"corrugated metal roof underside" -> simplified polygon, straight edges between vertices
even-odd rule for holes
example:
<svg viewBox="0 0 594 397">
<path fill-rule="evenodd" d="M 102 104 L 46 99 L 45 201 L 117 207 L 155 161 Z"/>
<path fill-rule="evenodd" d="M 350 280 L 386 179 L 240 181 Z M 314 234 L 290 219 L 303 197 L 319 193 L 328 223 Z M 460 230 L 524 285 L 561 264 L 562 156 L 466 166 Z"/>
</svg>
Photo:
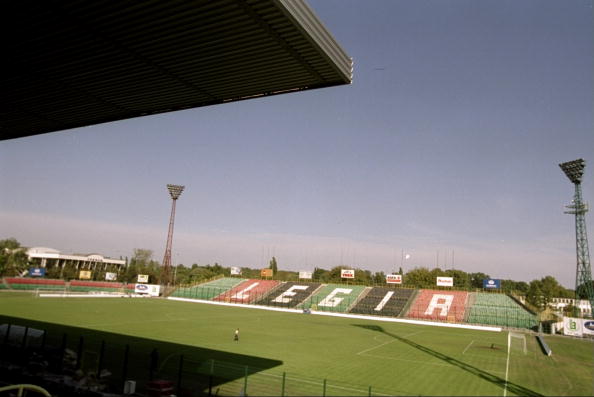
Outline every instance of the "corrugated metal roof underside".
<svg viewBox="0 0 594 397">
<path fill-rule="evenodd" d="M 303 1 L 290 0 L 288 8 L 283 0 L 151 1 L 11 1 L 9 6 L 3 6 L 13 21 L 4 58 L 9 67 L 0 80 L 0 132 L 2 139 L 31 135 L 104 122 L 285 92 L 351 83 L 352 62 Z"/>
</svg>

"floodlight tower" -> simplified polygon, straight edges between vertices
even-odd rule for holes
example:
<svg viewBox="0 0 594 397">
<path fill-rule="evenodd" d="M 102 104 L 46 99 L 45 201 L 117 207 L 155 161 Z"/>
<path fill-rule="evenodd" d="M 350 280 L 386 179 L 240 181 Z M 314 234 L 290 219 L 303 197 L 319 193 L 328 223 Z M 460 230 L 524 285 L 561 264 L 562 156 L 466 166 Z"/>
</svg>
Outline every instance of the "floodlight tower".
<svg viewBox="0 0 594 397">
<path fill-rule="evenodd" d="M 169 285 L 170 281 L 171 267 L 171 255 L 173 232 L 175 214 L 176 202 L 186 186 L 169 184 L 168 183 L 167 188 L 172 199 L 172 206 L 170 218 L 168 234 L 165 252 L 163 261 L 162 265 L 161 280 L 161 284 L 165 286 Z"/>
<path fill-rule="evenodd" d="M 576 306 L 578 302 L 578 287 L 582 287 L 588 298 L 593 317 L 594 315 L 594 288 L 592 284 L 592 277 L 586 228 L 585 214 L 588 210 L 588 205 L 582 201 L 582 194 L 581 183 L 586 161 L 582 159 L 572 161 L 558 164 L 566 175 L 575 186 L 575 191 L 574 198 L 571 205 L 566 206 L 569 210 L 564 213 L 575 215 L 576 240 L 577 261 L 575 294 Z"/>
</svg>

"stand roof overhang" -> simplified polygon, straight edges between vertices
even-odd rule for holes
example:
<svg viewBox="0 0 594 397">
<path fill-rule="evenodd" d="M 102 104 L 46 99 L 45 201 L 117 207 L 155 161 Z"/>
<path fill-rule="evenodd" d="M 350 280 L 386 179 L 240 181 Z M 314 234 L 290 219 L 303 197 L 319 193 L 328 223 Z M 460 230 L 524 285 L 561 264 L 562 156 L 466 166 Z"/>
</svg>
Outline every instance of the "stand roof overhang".
<svg viewBox="0 0 594 397">
<path fill-rule="evenodd" d="M 11 20 L 10 28 L 5 26 L 4 71 L 0 80 L 0 139 L 10 139 L 123 119 L 283 93 L 352 83 L 352 60 L 333 38 L 306 3 L 300 0 L 168 0 L 139 1 L 135 0 L 76 1 L 72 0 L 20 0 L 3 4 L 4 17 Z"/>
</svg>

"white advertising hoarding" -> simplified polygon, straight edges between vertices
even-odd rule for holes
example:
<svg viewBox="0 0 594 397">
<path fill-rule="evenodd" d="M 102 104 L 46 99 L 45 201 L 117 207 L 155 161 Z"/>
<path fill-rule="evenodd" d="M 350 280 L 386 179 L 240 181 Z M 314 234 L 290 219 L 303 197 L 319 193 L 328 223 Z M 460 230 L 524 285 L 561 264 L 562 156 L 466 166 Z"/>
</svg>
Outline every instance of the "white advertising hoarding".
<svg viewBox="0 0 594 397">
<path fill-rule="evenodd" d="M 386 275 L 386 283 L 393 284 L 402 284 L 402 275 L 398 274 L 389 274 L 391 275 Z"/>
<path fill-rule="evenodd" d="M 146 275 L 138 274 L 137 278 L 137 282 L 140 283 L 148 283 L 149 279 L 149 275 Z"/>
<path fill-rule="evenodd" d="M 136 285 L 135 283 L 135 293 L 140 294 L 147 294 L 151 296 L 159 296 L 160 289 L 160 285 L 145 284 L 141 284 L 137 283 Z"/>
<path fill-rule="evenodd" d="M 580 337 L 584 335 L 594 335 L 594 320 L 588 319 L 574 318 L 568 317 L 564 317 L 563 322 L 563 330 L 565 335 L 576 336 Z"/>
<path fill-rule="evenodd" d="M 115 281 L 117 278 L 117 274 L 112 272 L 106 272 L 105 275 L 105 280 L 110 281 Z"/>
<path fill-rule="evenodd" d="M 449 286 L 449 287 L 453 286 L 453 277 L 437 277 L 437 286 Z"/>
<path fill-rule="evenodd" d="M 582 324 L 583 326 L 582 330 L 583 334 L 588 335 L 594 335 L 594 321 L 590 319 L 581 319 L 583 320 Z"/>
<path fill-rule="evenodd" d="M 564 335 L 578 336 L 582 336 L 582 319 L 577 318 L 565 317 L 564 317 L 563 321 Z"/>
<path fill-rule="evenodd" d="M 233 267 L 230 268 L 230 274 L 233 275 L 241 275 L 241 269 L 242 268 L 233 266 Z"/>
<path fill-rule="evenodd" d="M 355 271 L 350 269 L 341 269 L 341 278 L 352 279 L 356 278 L 355 277 Z"/>
<path fill-rule="evenodd" d="M 312 272 L 308 271 L 300 271 L 299 274 L 299 279 L 312 279 Z"/>
</svg>

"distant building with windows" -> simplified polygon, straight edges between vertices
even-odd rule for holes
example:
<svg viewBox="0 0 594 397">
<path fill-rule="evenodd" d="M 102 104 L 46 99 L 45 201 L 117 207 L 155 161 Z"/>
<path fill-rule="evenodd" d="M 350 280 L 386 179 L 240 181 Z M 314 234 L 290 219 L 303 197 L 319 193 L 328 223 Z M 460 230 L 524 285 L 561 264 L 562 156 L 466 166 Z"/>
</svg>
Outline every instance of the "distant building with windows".
<svg viewBox="0 0 594 397">
<path fill-rule="evenodd" d="M 26 249 L 26 253 L 30 264 L 37 267 L 46 268 L 58 267 L 61 268 L 67 265 L 71 265 L 79 269 L 99 270 L 106 269 L 108 265 L 115 265 L 119 267 L 125 267 L 127 263 L 123 260 L 109 258 L 95 253 L 86 255 L 76 254 L 68 255 L 60 253 L 58 250 L 46 247 L 34 247 Z"/>
<path fill-rule="evenodd" d="M 582 316 L 589 316 L 591 313 L 590 301 L 586 300 L 577 300 L 577 305 L 575 299 L 569 298 L 552 298 L 549 304 L 550 307 L 558 311 L 562 312 L 566 306 L 571 305 L 578 308 Z"/>
</svg>

